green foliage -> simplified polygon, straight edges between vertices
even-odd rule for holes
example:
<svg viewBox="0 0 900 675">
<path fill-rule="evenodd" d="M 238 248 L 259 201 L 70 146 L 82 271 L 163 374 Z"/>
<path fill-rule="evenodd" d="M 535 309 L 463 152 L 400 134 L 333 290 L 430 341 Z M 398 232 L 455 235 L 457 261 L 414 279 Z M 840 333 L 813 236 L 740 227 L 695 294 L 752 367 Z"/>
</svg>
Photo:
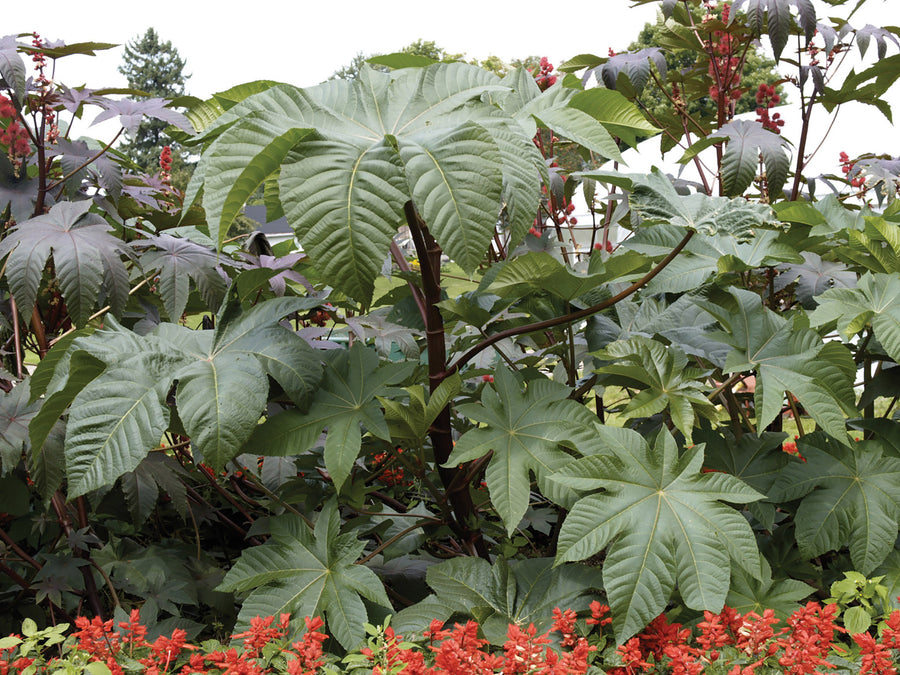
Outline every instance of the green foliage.
<svg viewBox="0 0 900 675">
<path fill-rule="evenodd" d="M 534 624 L 537 632 L 546 632 L 551 626 L 553 609 L 563 607 L 579 610 L 585 609 L 589 601 L 588 591 L 601 587 L 600 572 L 595 569 L 572 565 L 554 567 L 551 558 L 532 558 L 511 562 L 501 559 L 492 564 L 480 559 L 473 560 L 457 559 L 445 561 L 430 567 L 427 573 L 427 583 L 434 592 L 418 605 L 407 609 L 398 614 L 397 630 L 401 630 L 405 624 L 412 630 L 420 630 L 425 623 L 418 618 L 420 611 L 435 612 L 433 601 L 440 598 L 442 606 L 431 618 L 459 615 L 470 617 L 480 623 L 485 638 L 495 645 L 502 645 L 507 639 L 507 632 L 509 624 L 524 625 Z"/>
<path fill-rule="evenodd" d="M 366 544 L 352 533 L 340 534 L 340 518 L 335 501 L 331 501 L 322 509 L 313 531 L 298 519 L 284 518 L 272 522 L 271 540 L 266 544 L 246 550 L 224 579 L 219 589 L 234 591 L 250 591 L 239 616 L 239 626 L 248 626 L 252 618 L 259 616 L 278 616 L 283 612 L 304 616 L 324 615 L 336 639 L 348 650 L 363 640 L 363 625 L 369 618 L 362 598 L 386 607 L 391 605 L 375 574 L 365 567 L 354 564 Z"/>
<path fill-rule="evenodd" d="M 811 558 L 849 543 L 849 549 L 854 568 L 866 575 L 879 565 L 893 548 L 900 517 L 898 506 L 898 475 L 900 459 L 888 452 L 876 441 L 867 441 L 852 449 L 821 435 L 811 435 L 798 443 L 798 449 L 807 462 L 790 464 L 782 471 L 769 494 L 770 499 L 780 502 L 803 498 L 797 510 L 796 536 L 801 555 Z"/>
<path fill-rule="evenodd" d="M 480 621 L 484 638 L 500 645 L 509 621 L 545 629 L 557 603 L 582 612 L 609 604 L 616 641 L 624 642 L 663 612 L 692 622 L 701 611 L 790 612 L 816 589 L 831 588 L 849 626 L 873 631 L 898 587 L 900 432 L 898 401 L 898 163 L 874 152 L 842 160 L 839 175 L 809 176 L 807 150 L 819 144 L 808 122 L 849 100 L 877 104 L 897 78 L 895 29 L 854 28 L 843 19 L 816 18 L 806 0 L 740 1 L 727 19 L 667 0 L 657 45 L 607 59 L 578 55 L 556 76 L 546 59 L 486 70 L 425 42 L 359 66 L 354 77 L 303 87 L 262 80 L 232 87 L 179 113 L 163 98 L 117 100 L 124 93 L 75 91 L 49 79 L 49 61 L 95 52 L 104 45 L 25 45 L 15 35 L 0 39 L 0 484 L 0 535 L 8 552 L 0 569 L 0 631 L 89 613 L 111 615 L 140 608 L 157 635 L 181 627 L 206 639 L 253 627 L 255 615 L 324 615 L 340 650 L 371 644 L 387 673 L 390 625 L 419 633 L 432 618 Z M 202 157 L 185 193 L 126 172 L 136 158 L 93 139 L 72 140 L 54 122 L 96 107 L 133 137 L 146 118 L 174 125 L 172 136 Z M 786 72 L 778 85 L 805 106 L 800 129 L 734 119 L 741 89 L 749 85 L 754 34 L 772 43 Z M 265 203 L 269 218 L 286 217 L 304 250 L 254 237 L 242 251 L 228 235 L 248 200 Z M 623 174 L 616 163 L 657 134 L 664 152 L 679 145 L 688 174 Z M 680 92 L 656 111 L 636 105 L 656 74 Z M 847 74 L 839 69 L 854 40 L 871 64 Z M 693 65 L 684 74 L 664 60 L 679 49 Z M 619 658 L 605 634 L 595 664 Z M 695 117 L 691 105 L 702 99 L 710 109 Z M 25 87 L 31 56 L 37 85 Z M 264 658 L 282 664 L 274 646 Z"/>
<path fill-rule="evenodd" d="M 321 435 L 324 427 L 329 427 L 324 450 L 325 467 L 338 490 L 347 479 L 360 451 L 362 436 L 361 424 L 369 432 L 386 441 L 390 441 L 391 436 L 377 398 L 387 384 L 401 380 L 410 373 L 409 364 L 381 364 L 375 352 L 358 343 L 349 350 L 336 352 L 327 363 L 323 379 L 316 386 L 317 394 L 305 411 L 290 409 L 274 416 L 253 431 L 252 445 L 265 448 L 268 455 L 298 455 L 312 448 Z"/>
<path fill-rule="evenodd" d="M 572 457 L 557 446 L 566 441 L 586 452 L 593 424 L 584 408 L 567 399 L 568 389 L 545 379 L 532 381 L 524 394 L 514 376 L 505 370 L 498 370 L 492 391 L 486 388 L 480 403 L 459 406 L 459 413 L 486 426 L 472 429 L 460 438 L 446 464 L 453 465 L 474 460 L 491 453 L 485 476 L 494 507 L 505 524 L 510 535 L 524 515 L 528 505 L 530 486 L 529 472 L 533 473 L 541 490 L 558 503 L 569 503 L 571 496 L 547 479 L 571 461 Z"/>
<path fill-rule="evenodd" d="M 605 588 L 613 613 L 616 636 L 621 640 L 639 630 L 662 611 L 676 583 L 688 608 L 720 610 L 728 591 L 732 562 L 757 578 L 761 576 L 758 550 L 753 533 L 743 516 L 721 502 L 749 503 L 763 496 L 730 475 L 719 473 L 701 473 L 704 449 L 698 445 L 680 455 L 674 439 L 664 431 L 651 446 L 635 432 L 604 427 L 598 431 L 608 454 L 588 456 L 559 471 L 554 479 L 576 490 L 595 491 L 579 500 L 564 521 L 559 540 L 557 562 L 582 560 L 606 548 L 604 567 Z"/>
</svg>

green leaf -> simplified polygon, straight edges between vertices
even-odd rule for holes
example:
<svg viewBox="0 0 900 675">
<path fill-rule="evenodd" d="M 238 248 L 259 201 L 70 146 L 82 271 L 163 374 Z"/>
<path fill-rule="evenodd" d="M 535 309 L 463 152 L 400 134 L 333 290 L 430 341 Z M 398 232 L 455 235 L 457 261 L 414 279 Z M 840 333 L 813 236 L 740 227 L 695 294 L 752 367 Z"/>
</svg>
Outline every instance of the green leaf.
<svg viewBox="0 0 900 675">
<path fill-rule="evenodd" d="M 268 395 L 268 374 L 299 400 L 309 397 L 322 374 L 318 356 L 301 337 L 275 323 L 285 315 L 319 305 L 317 298 L 279 298 L 264 302 L 243 313 L 235 305 L 220 313 L 215 331 L 193 331 L 176 324 L 161 324 L 152 333 L 140 337 L 110 320 L 106 329 L 74 341 L 71 374 L 59 391 L 50 396 L 30 428 L 33 445 L 71 401 L 65 449 L 71 496 L 75 496 L 111 483 L 124 473 L 135 470 L 151 448 L 157 447 L 171 417 L 167 400 L 174 383 L 177 412 L 197 455 L 217 469 L 240 453 L 265 408 Z M 57 366 L 61 369 L 68 364 L 63 358 Z M 98 364 L 107 368 L 98 376 Z"/>
<path fill-rule="evenodd" d="M 78 325 L 84 324 L 97 304 L 103 284 L 116 305 L 121 310 L 129 288 L 128 274 L 121 257 L 126 251 L 122 241 L 108 233 L 113 229 L 102 217 L 88 211 L 92 202 L 88 200 L 80 202 L 61 202 L 53 206 L 48 213 L 28 220 L 16 226 L 0 244 L 0 259 L 6 258 L 6 272 L 9 285 L 23 315 L 30 317 L 47 260 L 52 253 L 60 288 L 73 321 Z"/>
<path fill-rule="evenodd" d="M 692 443 L 692 434 L 696 413 L 715 421 L 719 414 L 704 394 L 706 387 L 702 379 L 707 373 L 698 369 L 687 367 L 688 361 L 683 351 L 674 346 L 667 347 L 659 341 L 638 336 L 614 342 L 601 351 L 593 353 L 598 359 L 614 362 L 595 369 L 601 376 L 600 382 L 635 388 L 640 390 L 620 413 L 623 419 L 647 418 L 666 410 L 673 424 L 685 437 L 688 443 Z"/>
<path fill-rule="evenodd" d="M 762 494 L 767 494 L 785 466 L 792 460 L 782 449 L 786 434 L 778 432 L 763 432 L 759 436 L 745 433 L 738 440 L 727 430 L 700 429 L 696 440 L 706 445 L 706 467 L 714 470 L 723 471 L 740 479 Z"/>
<path fill-rule="evenodd" d="M 99 486 L 110 484 L 123 473 L 135 470 L 150 449 L 157 446 L 169 423 L 169 414 L 164 402 L 170 386 L 166 376 L 173 368 L 173 358 L 162 354 L 137 355 L 121 365 L 109 368 L 91 382 L 73 400 L 67 427 L 65 455 L 70 497 L 82 495 Z"/>
<path fill-rule="evenodd" d="M 676 293 L 692 290 L 708 282 L 712 275 L 724 275 L 734 272 L 744 272 L 785 262 L 798 262 L 802 259 L 793 248 L 779 242 L 779 233 L 771 230 L 759 230 L 739 238 L 726 231 L 720 232 L 714 235 L 698 234 L 694 236 L 681 253 L 654 278 L 648 286 L 650 293 L 667 292 Z M 673 225 L 664 224 L 643 229 L 627 243 L 628 248 L 649 255 L 665 255 L 684 237 L 684 230 Z"/>
<path fill-rule="evenodd" d="M 656 169 L 651 175 L 634 178 L 634 188 L 630 199 L 632 206 L 644 220 L 654 223 L 671 224 L 708 235 L 729 234 L 739 241 L 747 241 L 756 235 L 756 230 L 774 221 L 772 211 L 767 205 L 753 203 L 741 198 L 729 199 L 722 197 L 711 197 L 698 193 L 687 195 L 679 195 L 669 179 Z"/>
<path fill-rule="evenodd" d="M 366 62 L 374 65 L 387 66 L 388 68 L 395 69 L 415 67 L 424 67 L 432 64 L 436 62 L 435 60 L 421 55 L 401 52 L 383 55 L 377 55 L 366 59 Z"/>
<path fill-rule="evenodd" d="M 473 272 L 481 261 L 494 232 L 495 224 L 489 217 L 492 211 L 498 214 L 502 187 L 503 167 L 499 149 L 487 129 L 470 121 L 440 136 L 423 132 L 398 140 L 400 157 L 403 163 L 412 196 L 429 228 L 451 258 L 468 272 Z"/>
<path fill-rule="evenodd" d="M 167 494 L 182 517 L 187 517 L 188 511 L 186 486 L 178 477 L 186 473 L 173 457 L 156 451 L 145 457 L 134 471 L 122 475 L 120 482 L 124 496 L 133 520 L 138 525 L 143 524 L 156 506 L 161 489 Z"/>
<path fill-rule="evenodd" d="M 843 626 L 850 636 L 867 631 L 871 625 L 872 621 L 872 617 L 864 607 L 858 606 L 848 607 L 842 615 Z"/>
<path fill-rule="evenodd" d="M 171 322 L 178 322 L 184 312 L 189 293 L 189 282 L 192 278 L 209 308 L 214 309 L 219 306 L 225 295 L 226 284 L 216 268 L 222 263 L 215 251 L 186 239 L 176 238 L 164 233 L 157 236 L 152 236 L 135 243 L 141 246 L 155 246 L 157 250 L 147 251 L 141 256 L 140 263 L 146 273 L 154 272 L 159 278 L 158 287 L 167 313 Z"/>
<path fill-rule="evenodd" d="M 542 491 L 553 500 L 560 489 L 548 480 L 553 473 L 572 461 L 572 456 L 561 449 L 559 444 L 575 444 L 582 437 L 591 435 L 590 415 L 583 406 L 567 398 L 570 389 L 544 378 L 531 381 L 524 392 L 513 374 L 506 369 L 497 369 L 492 388 L 485 388 L 480 404 L 464 404 L 457 407 L 459 413 L 486 426 L 469 430 L 459 438 L 445 466 L 454 466 L 493 453 L 484 474 L 493 505 L 505 524 L 509 535 L 515 530 L 527 510 L 530 493 L 530 472 L 534 474 Z"/>
<path fill-rule="evenodd" d="M 816 12 L 811 0 L 735 0 L 732 5 L 732 17 L 746 5 L 747 22 L 758 38 L 763 34 L 764 18 L 765 13 L 767 32 L 771 41 L 776 60 L 779 59 L 790 35 L 792 18 L 790 8 L 793 4 L 798 9 L 800 26 L 805 35 L 807 42 L 812 39 L 816 29 Z"/>
<path fill-rule="evenodd" d="M 6 475 L 19 464 L 28 441 L 28 425 L 40 408 L 40 404 L 34 403 L 29 403 L 30 392 L 29 381 L 25 380 L 13 388 L 10 392 L 0 395 L 0 476 Z"/>
<path fill-rule="evenodd" d="M 429 567 L 426 578 L 435 595 L 422 601 L 430 606 L 436 599 L 455 613 L 467 615 L 478 621 L 485 636 L 492 644 L 499 645 L 505 643 L 509 625 L 527 626 L 533 623 L 539 635 L 551 628 L 553 608 L 570 608 L 576 611 L 587 608 L 590 598 L 584 596 L 592 588 L 601 589 L 600 573 L 597 569 L 573 565 L 554 567 L 552 558 L 538 558 L 509 562 L 501 559 L 492 564 L 477 558 L 456 558 Z"/>
<path fill-rule="evenodd" d="M 390 435 L 393 440 L 410 440 L 416 448 L 423 445 L 432 425 L 440 413 L 460 391 L 463 382 L 457 372 L 443 380 L 433 394 L 429 396 L 426 403 L 425 389 L 421 384 L 406 389 L 410 396 L 408 402 L 390 398 L 378 397 L 385 410 L 385 418 L 390 428 Z"/>
<path fill-rule="evenodd" d="M 624 162 L 619 148 L 611 134 L 602 126 L 596 124 L 596 119 L 586 112 L 577 108 L 558 106 L 532 113 L 541 125 L 556 132 L 568 139 L 575 142 L 607 159 Z"/>
<path fill-rule="evenodd" d="M 880 445 L 872 443 L 859 444 L 852 449 L 820 434 L 810 434 L 797 441 L 797 446 L 806 463 L 793 463 L 784 469 L 770 492 L 770 499 L 778 503 L 802 498 L 795 520 L 797 541 L 802 555 L 811 558 L 848 546 L 855 571 L 868 575 L 885 559 L 894 546 L 900 518 L 900 459 L 884 456 Z"/>
<path fill-rule="evenodd" d="M 488 98 L 507 90 L 493 74 L 473 66 L 454 62 L 382 73 L 364 66 L 354 82 L 330 81 L 305 90 L 279 85 L 250 96 L 223 114 L 200 138 L 210 143 L 188 189 L 188 203 L 202 193 L 211 225 L 221 220 L 220 235 L 232 213 L 266 176 L 279 172 L 279 195 L 287 217 L 318 270 L 336 287 L 362 303 L 368 303 L 392 237 L 404 221 L 403 204 L 412 199 L 444 251 L 465 269 L 474 270 L 487 249 L 497 217 L 505 206 L 517 237 L 524 236 L 539 198 L 538 176 L 544 165 L 527 132 Z M 301 138 L 296 130 L 315 130 Z"/>
<path fill-rule="evenodd" d="M 364 146 L 336 140 L 303 143 L 302 152 L 290 156 L 288 161 L 281 169 L 278 185 L 286 217 L 298 233 L 303 249 L 315 260 L 324 278 L 340 280 L 342 288 L 352 297 L 364 301 L 372 295 L 375 276 L 379 273 L 391 241 L 402 220 L 402 204 L 406 199 L 403 175 L 398 161 L 388 144 L 380 143 Z"/>
<path fill-rule="evenodd" d="M 250 353 L 220 352 L 207 359 L 199 359 L 179 371 L 176 396 L 179 415 L 196 449 L 202 456 L 202 461 L 216 468 L 222 467 L 230 459 L 237 455 L 250 436 L 266 405 L 268 386 L 262 364 Z"/>
<path fill-rule="evenodd" d="M 611 280 L 611 275 L 605 271 L 598 273 L 579 273 L 543 251 L 530 251 L 507 262 L 495 277 L 487 290 L 508 297 L 510 292 L 521 295 L 537 292 L 546 291 L 565 300 L 572 300 Z"/>
<path fill-rule="evenodd" d="M 878 576 L 882 575 L 885 577 L 882 583 L 888 587 L 888 596 L 891 600 L 892 609 L 900 609 L 900 600 L 897 599 L 900 594 L 900 549 L 895 549 L 890 552 L 885 560 L 873 571 L 872 576 Z"/>
<path fill-rule="evenodd" d="M 892 111 L 888 102 L 885 98 L 885 94 L 896 82 L 900 74 L 900 55 L 893 55 L 879 60 L 873 65 L 857 74 L 854 69 L 841 83 L 841 87 L 838 91 L 826 87 L 821 101 L 826 110 L 830 112 L 837 106 L 850 101 L 856 101 L 874 106 L 880 110 L 888 120 L 892 122 Z"/>
<path fill-rule="evenodd" d="M 843 264 L 824 260 L 814 253 L 807 251 L 800 252 L 804 263 L 792 264 L 783 264 L 778 267 L 780 274 L 773 281 L 774 292 L 779 292 L 795 281 L 797 282 L 796 291 L 797 296 L 804 308 L 813 309 L 817 302 L 816 298 L 826 291 L 832 288 L 851 288 L 857 284 L 856 274 L 846 268 Z"/>
<path fill-rule="evenodd" d="M 66 409 L 72 402 L 81 390 L 103 372 L 105 366 L 103 362 L 87 353 L 76 349 L 67 358 L 58 363 L 65 372 L 64 385 L 45 398 L 38 412 L 29 424 L 29 431 L 32 453 L 38 452 Z"/>
<path fill-rule="evenodd" d="M 819 305 L 810 316 L 810 321 L 813 326 L 820 326 L 836 320 L 838 329 L 847 340 L 871 325 L 877 338 L 892 359 L 900 364 L 900 278 L 893 274 L 874 274 L 867 272 L 860 278 L 856 288 L 833 288 L 824 292 L 819 298 Z"/>
<path fill-rule="evenodd" d="M 788 146 L 787 140 L 775 133 L 764 128 L 760 122 L 749 120 L 736 120 L 723 126 L 707 138 L 727 138 L 723 157 L 721 175 L 725 193 L 730 196 L 740 196 L 752 183 L 759 166 L 759 156 L 762 155 L 766 171 L 766 180 L 770 197 L 773 201 L 780 195 L 787 178 L 790 160 L 786 150 Z"/>
<path fill-rule="evenodd" d="M 769 574 L 762 581 L 749 576 L 739 568 L 732 570 L 732 583 L 724 604 L 743 615 L 754 612 L 761 616 L 766 609 L 772 609 L 779 620 L 786 621 L 791 614 L 799 608 L 799 602 L 812 594 L 815 590 L 806 583 L 792 579 L 773 580 Z"/>
<path fill-rule="evenodd" d="M 725 364 L 726 373 L 752 369 L 756 371 L 757 384 L 754 396 L 758 428 L 763 429 L 780 413 L 785 390 L 794 395 L 813 418 L 825 431 L 841 442 L 846 442 L 845 413 L 849 413 L 855 397 L 852 390 L 853 380 L 841 363 L 850 358 L 848 350 L 842 355 L 824 351 L 825 345 L 815 331 L 798 326 L 764 307 L 757 294 L 737 288 L 729 288 L 735 304 L 729 309 L 708 302 L 700 305 L 717 317 L 728 332 L 717 337 L 734 348 Z M 823 354 L 830 354 L 832 358 L 822 359 Z"/>
<path fill-rule="evenodd" d="M 250 444 L 263 451 L 263 455 L 278 456 L 299 455 L 313 447 L 327 426 L 328 430 L 325 448 L 325 466 L 338 490 L 344 484 L 359 453 L 361 440 L 360 425 L 379 438 L 390 441 L 390 434 L 377 398 L 385 385 L 402 379 L 410 373 L 413 367 L 412 363 L 380 365 L 377 353 L 358 342 L 348 351 L 334 351 L 326 365 L 324 377 L 317 390 L 317 395 L 306 412 L 292 409 L 279 413 L 254 429 Z"/>
<path fill-rule="evenodd" d="M 364 625 L 369 618 L 361 597 L 389 609 L 390 603 L 379 579 L 366 567 L 354 564 L 366 545 L 352 533 L 340 534 L 336 502 L 330 501 L 320 513 L 313 533 L 305 532 L 306 526 L 299 523 L 274 534 L 266 544 L 246 549 L 218 587 L 221 591 L 251 591 L 243 603 L 238 619 L 238 628 L 247 628 L 255 616 L 278 616 L 281 612 L 292 613 L 295 617 L 325 615 L 329 631 L 345 649 L 353 649 L 365 637 Z"/>
<path fill-rule="evenodd" d="M 0 38 L 0 76 L 10 88 L 16 101 L 22 105 L 26 92 L 26 69 L 24 61 L 19 53 L 16 35 L 8 35 Z"/>
<path fill-rule="evenodd" d="M 639 138 L 655 135 L 660 130 L 647 121 L 636 106 L 620 93 L 611 89 L 597 88 L 592 88 L 576 93 L 572 98 L 569 105 L 590 115 L 599 122 L 614 136 L 619 138 L 632 147 L 636 146 Z"/>
<path fill-rule="evenodd" d="M 246 201 L 271 173 L 277 170 L 292 147 L 312 133 L 312 129 L 292 127 L 289 120 L 273 112 L 261 112 L 246 116 L 238 126 L 229 129 L 218 138 L 209 153 L 203 157 L 209 162 L 214 162 L 217 170 L 205 176 L 203 202 L 210 234 L 220 249 L 229 226 Z"/>
<path fill-rule="evenodd" d="M 701 473 L 704 449 L 697 445 L 680 455 L 672 437 L 664 429 L 652 449 L 637 432 L 601 426 L 597 432 L 614 454 L 594 455 L 576 461 L 558 473 L 555 479 L 579 490 L 598 490 L 579 500 L 564 521 L 558 544 L 557 563 L 584 559 L 606 548 L 603 570 L 606 591 L 612 611 L 616 636 L 620 643 L 633 635 L 664 610 L 676 583 L 688 608 L 721 611 L 729 588 L 732 563 L 736 563 L 757 579 L 761 576 L 760 558 L 755 538 L 747 521 L 739 512 L 721 502 L 748 503 L 763 497 L 734 477 L 720 473 Z"/>
</svg>

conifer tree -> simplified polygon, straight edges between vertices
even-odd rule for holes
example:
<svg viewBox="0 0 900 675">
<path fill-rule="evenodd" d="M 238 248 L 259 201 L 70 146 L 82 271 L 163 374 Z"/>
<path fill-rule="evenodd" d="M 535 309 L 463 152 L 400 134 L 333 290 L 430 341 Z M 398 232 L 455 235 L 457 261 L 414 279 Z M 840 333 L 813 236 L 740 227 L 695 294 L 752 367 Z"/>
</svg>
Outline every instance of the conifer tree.
<svg viewBox="0 0 900 675">
<path fill-rule="evenodd" d="M 170 41 L 161 41 L 155 29 L 151 27 L 145 33 L 126 44 L 122 64 L 117 70 L 127 78 L 129 88 L 136 89 L 155 97 L 173 98 L 185 95 L 185 82 L 190 76 L 184 74 L 185 62 Z M 129 136 L 121 149 L 148 174 L 156 174 L 159 170 L 159 159 L 162 148 L 173 143 L 164 133 L 167 123 L 161 120 L 147 118 L 140 126 L 133 137 Z M 177 159 L 182 159 L 176 148 L 174 154 Z M 180 160 L 175 164 L 184 164 Z"/>
</svg>

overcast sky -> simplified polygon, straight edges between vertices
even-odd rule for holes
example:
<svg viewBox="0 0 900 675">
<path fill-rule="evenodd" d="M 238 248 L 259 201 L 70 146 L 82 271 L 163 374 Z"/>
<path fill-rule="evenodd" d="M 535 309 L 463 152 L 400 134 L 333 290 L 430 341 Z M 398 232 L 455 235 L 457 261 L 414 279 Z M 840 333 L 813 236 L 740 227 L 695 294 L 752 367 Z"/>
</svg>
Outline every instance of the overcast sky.
<svg viewBox="0 0 900 675">
<path fill-rule="evenodd" d="M 566 5 L 540 0 L 456 0 L 444 4 L 419 0 L 389 0 L 293 1 L 261 0 L 239 3 L 205 0 L 183 0 L 179 3 L 129 3 L 100 0 L 79 3 L 68 0 L 44 0 L 39 3 L 8 0 L 3 8 L 0 35 L 36 30 L 47 39 L 70 43 L 88 41 L 124 44 L 154 26 L 162 40 L 170 40 L 187 63 L 187 92 L 201 98 L 243 82 L 266 78 L 303 86 L 318 84 L 359 53 L 394 52 L 416 39 L 432 40 L 446 50 L 481 59 L 493 54 L 505 60 L 532 55 L 547 55 L 555 65 L 580 53 L 606 54 L 609 48 L 623 51 L 645 23 L 654 20 L 659 2 L 632 8 L 629 0 L 602 0 Z M 870 106 L 852 105 L 843 108 L 835 125 L 834 139 L 819 154 L 836 171 L 837 153 L 842 149 L 851 154 L 874 150 L 900 156 L 900 133 Z M 56 78 L 70 85 L 125 86 L 124 78 L 116 71 L 122 56 L 122 46 L 92 57 L 76 56 L 60 60 Z M 851 21 L 854 26 L 900 24 L 900 0 L 869 0 L 865 9 Z M 785 136 L 795 135 L 800 120 L 788 118 Z M 839 13 L 816 0 L 821 17 Z M 890 98 L 900 116 L 900 86 Z M 788 96 L 796 101 L 796 90 L 788 90 Z M 889 54 L 899 50 L 891 44 Z"/>
</svg>

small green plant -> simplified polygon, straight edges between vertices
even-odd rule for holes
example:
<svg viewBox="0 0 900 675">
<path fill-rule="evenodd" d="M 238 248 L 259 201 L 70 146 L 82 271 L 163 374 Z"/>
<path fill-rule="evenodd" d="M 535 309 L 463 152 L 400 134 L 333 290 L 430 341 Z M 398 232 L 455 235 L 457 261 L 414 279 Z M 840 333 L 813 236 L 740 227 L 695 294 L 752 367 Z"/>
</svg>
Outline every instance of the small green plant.
<svg viewBox="0 0 900 675">
<path fill-rule="evenodd" d="M 847 631 L 852 634 L 866 632 L 874 624 L 881 622 L 891 613 L 892 603 L 888 587 L 883 584 L 884 576 L 878 576 L 869 578 L 855 571 L 846 571 L 842 579 L 831 584 L 829 599 L 825 600 L 826 604 L 837 604 L 840 609 L 840 615 Z"/>
</svg>

